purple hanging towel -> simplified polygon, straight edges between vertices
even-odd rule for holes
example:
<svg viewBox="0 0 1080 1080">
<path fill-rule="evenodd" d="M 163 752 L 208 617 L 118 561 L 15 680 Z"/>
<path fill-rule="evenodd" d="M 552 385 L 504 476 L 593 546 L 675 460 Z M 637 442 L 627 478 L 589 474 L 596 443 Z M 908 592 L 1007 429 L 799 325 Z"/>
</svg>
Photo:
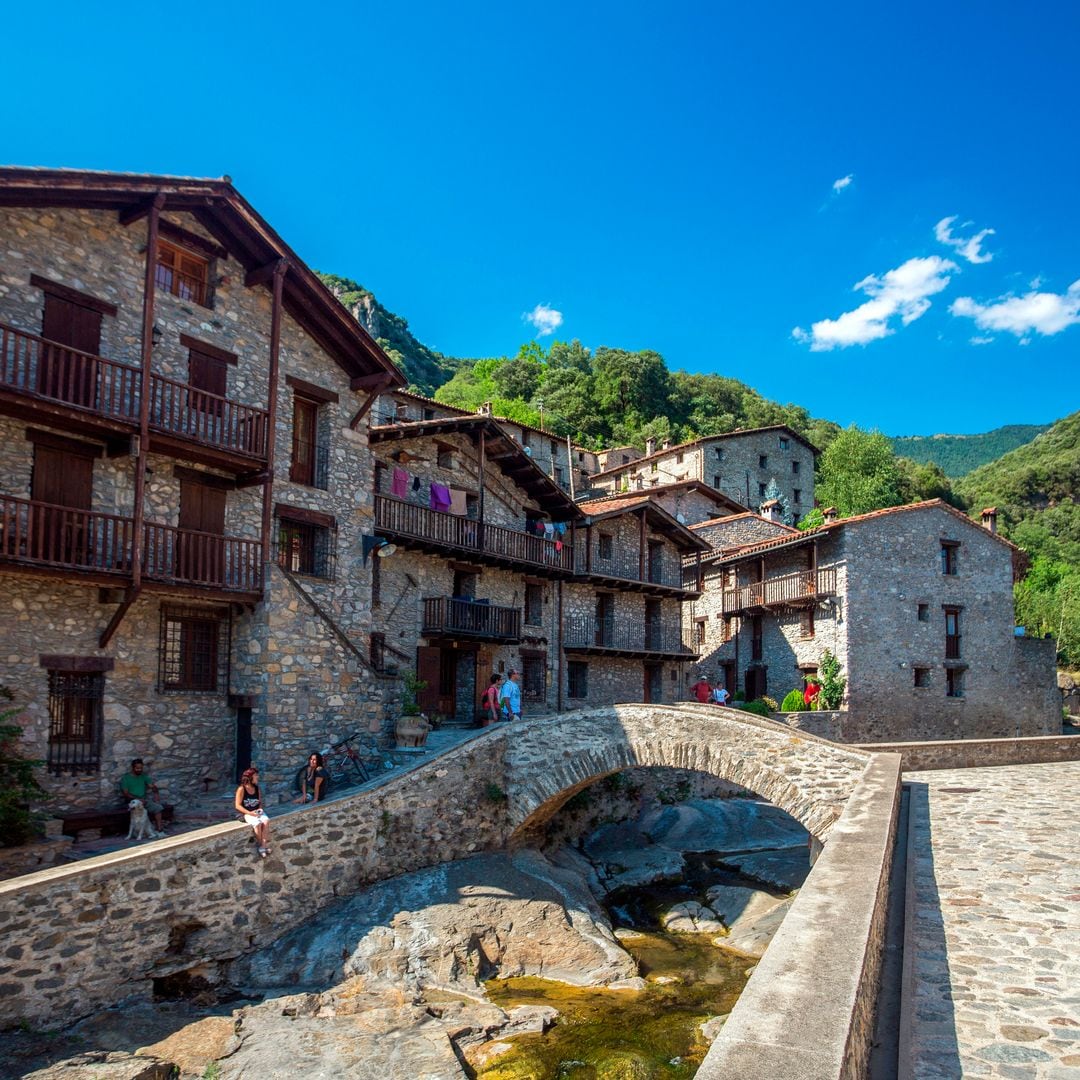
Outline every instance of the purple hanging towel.
<svg viewBox="0 0 1080 1080">
<path fill-rule="evenodd" d="M 394 468 L 392 478 L 392 483 L 391 487 L 393 495 L 402 499 L 406 498 L 408 489 L 408 473 L 404 470 L 400 468 Z"/>
<path fill-rule="evenodd" d="M 451 498 L 449 488 L 442 484 L 432 483 L 430 490 L 430 505 L 432 509 L 445 512 L 449 510 L 451 505 Z"/>
</svg>

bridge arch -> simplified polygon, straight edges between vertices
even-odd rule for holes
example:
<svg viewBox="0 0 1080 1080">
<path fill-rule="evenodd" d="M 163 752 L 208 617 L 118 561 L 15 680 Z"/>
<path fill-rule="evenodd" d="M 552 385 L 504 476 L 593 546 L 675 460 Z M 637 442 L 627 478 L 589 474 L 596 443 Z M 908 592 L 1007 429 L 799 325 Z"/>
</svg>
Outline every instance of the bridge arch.
<svg viewBox="0 0 1080 1080">
<path fill-rule="evenodd" d="M 739 710 L 692 704 L 666 706 L 634 704 L 573 712 L 515 727 L 508 733 L 505 766 L 512 845 L 534 835 L 570 797 L 603 777 L 633 767 L 665 766 L 704 772 L 749 789 L 783 809 L 824 842 L 871 758 L 868 752 L 832 743 Z"/>
</svg>

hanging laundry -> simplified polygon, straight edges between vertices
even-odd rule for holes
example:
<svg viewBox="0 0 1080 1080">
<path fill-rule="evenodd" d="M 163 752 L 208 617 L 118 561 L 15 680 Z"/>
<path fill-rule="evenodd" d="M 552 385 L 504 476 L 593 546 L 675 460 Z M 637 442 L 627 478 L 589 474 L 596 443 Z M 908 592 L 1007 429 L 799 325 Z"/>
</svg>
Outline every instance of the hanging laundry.
<svg viewBox="0 0 1080 1080">
<path fill-rule="evenodd" d="M 557 540 L 555 543 L 555 549 L 557 552 L 561 552 L 563 548 L 563 544 L 561 540 Z"/>
<path fill-rule="evenodd" d="M 447 511 L 450 509 L 451 499 L 449 488 L 443 484 L 432 483 L 430 490 L 430 498 L 429 500 L 431 508 L 438 511 Z"/>
<path fill-rule="evenodd" d="M 392 478 L 392 483 L 391 488 L 393 495 L 399 498 L 404 498 L 407 496 L 409 476 L 407 472 L 400 468 L 394 468 Z"/>
<path fill-rule="evenodd" d="M 554 536 L 554 526 L 549 523 L 544 525 L 544 532 L 546 540 L 552 540 Z"/>
<path fill-rule="evenodd" d="M 450 512 L 458 515 L 467 516 L 467 499 L 465 490 L 450 488 Z"/>
<path fill-rule="evenodd" d="M 413 478 L 412 489 L 414 492 L 419 491 L 421 485 L 421 481 L 419 475 Z"/>
</svg>

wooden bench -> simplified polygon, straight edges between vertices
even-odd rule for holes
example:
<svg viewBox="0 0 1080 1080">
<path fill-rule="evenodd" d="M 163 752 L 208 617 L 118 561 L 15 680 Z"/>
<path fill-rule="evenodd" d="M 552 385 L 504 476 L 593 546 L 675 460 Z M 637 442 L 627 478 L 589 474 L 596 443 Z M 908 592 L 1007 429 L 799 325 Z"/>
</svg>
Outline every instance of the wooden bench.
<svg viewBox="0 0 1080 1080">
<path fill-rule="evenodd" d="M 118 809 L 110 809 L 104 808 L 64 815 L 62 833 L 77 838 L 79 833 L 86 830 L 98 830 L 102 836 L 124 835 L 128 830 L 130 822 L 130 811 L 125 807 Z M 164 823 L 172 822 L 175 808 L 171 805 L 164 805 L 161 817 Z"/>
</svg>

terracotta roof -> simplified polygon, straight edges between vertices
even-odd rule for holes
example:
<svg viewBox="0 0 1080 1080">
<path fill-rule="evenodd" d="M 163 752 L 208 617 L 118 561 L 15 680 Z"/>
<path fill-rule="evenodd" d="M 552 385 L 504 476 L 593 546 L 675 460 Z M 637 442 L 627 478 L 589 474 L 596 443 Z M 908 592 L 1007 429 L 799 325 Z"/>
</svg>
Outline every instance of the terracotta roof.
<svg viewBox="0 0 1080 1080">
<path fill-rule="evenodd" d="M 807 447 L 817 456 L 821 451 L 801 435 L 786 425 L 769 425 L 757 428 L 741 429 L 715 435 L 704 436 L 645 455 L 631 462 L 610 467 L 594 475 L 599 476 L 610 475 L 624 470 L 631 469 L 664 456 L 706 443 L 757 434 L 769 431 L 784 431 Z"/>
<path fill-rule="evenodd" d="M 704 552 L 709 550 L 709 545 L 657 503 L 651 500 L 646 493 L 640 494 L 635 493 L 605 500 L 597 500 L 577 504 L 587 515 L 588 522 L 626 514 L 642 508 L 669 538 L 681 542 L 682 547 Z"/>
<path fill-rule="evenodd" d="M 64 169 L 0 167 L 0 206 L 71 207 L 119 212 L 139 212 L 157 196 L 164 196 L 163 211 L 190 213 L 207 232 L 250 273 L 284 259 L 288 266 L 283 283 L 284 309 L 355 379 L 373 375 L 384 376 L 386 388 L 406 383 L 403 375 L 374 340 L 303 261 L 237 191 L 228 176 L 215 179 Z"/>
<path fill-rule="evenodd" d="M 615 496 L 605 493 L 589 498 L 584 498 L 577 500 L 583 504 L 593 505 L 597 501 L 621 498 L 647 497 L 652 494 L 674 491 L 680 489 L 695 489 L 713 500 L 716 504 L 737 508 L 738 514 L 746 511 L 742 505 L 703 481 L 694 479 L 673 482 L 669 484 L 657 485 L 628 492 L 622 492 Z"/>
</svg>

